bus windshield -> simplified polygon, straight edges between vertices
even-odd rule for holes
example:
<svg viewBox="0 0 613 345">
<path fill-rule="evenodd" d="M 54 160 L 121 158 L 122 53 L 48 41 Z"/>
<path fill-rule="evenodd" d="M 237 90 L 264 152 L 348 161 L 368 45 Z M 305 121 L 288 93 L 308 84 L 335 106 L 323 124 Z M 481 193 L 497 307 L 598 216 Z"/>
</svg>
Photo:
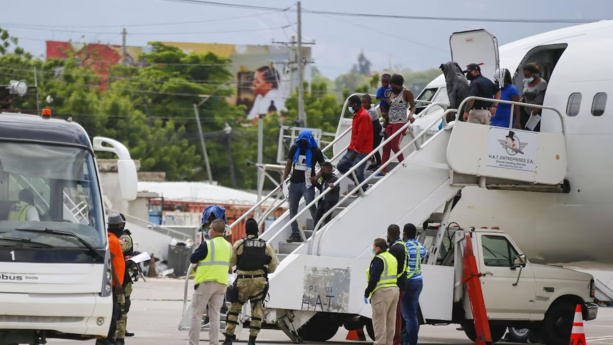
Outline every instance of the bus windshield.
<svg viewBox="0 0 613 345">
<path fill-rule="evenodd" d="M 106 245 L 101 200 L 96 171 L 92 154 L 84 148 L 47 144 L 0 141 L 0 246 L 27 246 L 35 244 L 56 248 L 81 248 L 86 247 L 104 249 Z M 57 236 L 53 231 L 69 232 L 68 236 Z"/>
</svg>

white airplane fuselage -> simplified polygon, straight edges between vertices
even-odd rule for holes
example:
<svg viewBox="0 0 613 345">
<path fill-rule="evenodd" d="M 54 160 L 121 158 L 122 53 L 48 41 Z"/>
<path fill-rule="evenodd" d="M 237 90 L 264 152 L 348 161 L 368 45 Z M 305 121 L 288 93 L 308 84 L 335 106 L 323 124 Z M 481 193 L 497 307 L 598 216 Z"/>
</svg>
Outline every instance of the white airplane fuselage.
<svg viewBox="0 0 613 345">
<path fill-rule="evenodd" d="M 613 21 L 605 21 L 545 33 L 505 45 L 500 48 L 500 67 L 509 69 L 514 78 L 514 84 L 519 87 L 523 78 L 522 68 L 525 63 L 541 61 L 548 70 L 548 86 L 543 104 L 557 109 L 561 112 L 565 132 L 568 164 L 566 177 L 570 184 L 570 193 L 549 193 L 490 190 L 467 186 L 462 192 L 462 197 L 451 215 L 451 219 L 464 227 L 497 226 L 511 235 L 532 261 L 551 263 L 589 262 L 613 265 L 613 63 Z M 541 131 L 559 133 L 562 128 L 560 119 L 554 111 L 542 110 Z M 442 75 L 425 88 L 439 87 L 444 92 L 445 81 Z M 603 114 L 597 110 L 602 107 L 602 98 L 607 97 Z M 577 101 L 579 105 L 578 114 L 571 116 L 576 110 Z"/>
</svg>

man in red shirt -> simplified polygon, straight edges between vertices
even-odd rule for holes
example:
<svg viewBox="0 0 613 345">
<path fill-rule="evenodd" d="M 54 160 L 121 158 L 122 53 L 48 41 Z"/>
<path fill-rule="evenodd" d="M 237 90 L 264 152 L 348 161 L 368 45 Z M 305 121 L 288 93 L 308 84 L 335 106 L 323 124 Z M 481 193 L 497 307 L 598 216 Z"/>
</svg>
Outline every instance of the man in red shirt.
<svg viewBox="0 0 613 345">
<path fill-rule="evenodd" d="M 343 174 L 350 170 L 353 166 L 357 164 L 367 155 L 372 152 L 373 140 L 373 127 L 371 118 L 367 111 L 362 106 L 360 96 L 354 95 L 348 99 L 348 110 L 354 114 L 352 122 L 352 131 L 350 144 L 346 153 L 336 167 Z M 356 183 L 362 183 L 364 179 L 365 164 L 362 164 L 354 171 L 357 179 Z M 362 187 L 363 192 L 367 189 L 366 185 Z"/>
<path fill-rule="evenodd" d="M 125 222 L 119 213 L 115 213 L 110 215 L 109 215 L 107 223 L 108 227 L 108 238 L 109 250 L 112 260 L 112 266 L 113 302 L 113 310 L 109 332 L 107 338 L 99 339 L 96 341 L 96 345 L 106 345 L 115 344 L 116 325 L 118 318 L 119 311 L 117 303 L 117 298 L 124 292 L 122 287 L 125 273 L 125 262 L 119 238 L 123 233 Z"/>
</svg>

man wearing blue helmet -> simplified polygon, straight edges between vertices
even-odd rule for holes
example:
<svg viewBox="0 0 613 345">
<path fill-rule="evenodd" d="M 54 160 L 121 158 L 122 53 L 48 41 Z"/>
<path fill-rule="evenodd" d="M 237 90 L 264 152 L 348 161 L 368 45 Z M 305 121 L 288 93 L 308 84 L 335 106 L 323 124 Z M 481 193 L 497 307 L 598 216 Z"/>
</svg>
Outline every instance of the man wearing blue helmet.
<svg viewBox="0 0 613 345">
<path fill-rule="evenodd" d="M 314 188 L 313 184 L 318 178 L 315 172 L 315 167 L 316 163 L 323 164 L 325 161 L 324 157 L 315 140 L 311 132 L 307 130 L 303 130 L 299 135 L 295 144 L 291 146 L 288 154 L 287 161 L 282 181 L 286 181 L 291 171 L 288 199 L 291 219 L 297 215 L 300 200 L 303 196 L 307 204 L 312 202 L 314 198 Z M 297 222 L 291 223 L 292 233 L 286 242 L 302 242 Z M 312 206 L 309 210 L 313 219 L 315 219 L 316 213 L 316 207 Z"/>
</svg>

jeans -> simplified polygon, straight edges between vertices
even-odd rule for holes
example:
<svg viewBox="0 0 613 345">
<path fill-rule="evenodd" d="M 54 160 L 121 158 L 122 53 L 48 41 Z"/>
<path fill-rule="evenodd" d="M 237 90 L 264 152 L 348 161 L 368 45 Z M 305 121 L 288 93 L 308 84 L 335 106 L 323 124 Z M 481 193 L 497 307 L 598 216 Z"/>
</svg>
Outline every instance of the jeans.
<svg viewBox="0 0 613 345">
<path fill-rule="evenodd" d="M 407 280 L 407 288 L 402 300 L 401 311 L 406 324 L 406 331 L 403 343 L 403 345 L 417 345 L 419 328 L 419 323 L 417 313 L 419 302 L 419 297 L 423 287 L 423 281 L 420 279 Z"/>
<path fill-rule="evenodd" d="M 305 206 L 312 202 L 314 199 L 314 187 L 307 188 L 305 183 L 290 183 L 289 190 L 289 199 L 290 219 L 297 216 L 300 200 L 304 195 L 305 202 Z M 295 220 L 291 225 L 292 232 L 292 236 L 298 236 L 299 234 L 298 224 Z M 313 219 L 315 219 L 316 213 L 316 207 L 312 206 L 309 210 Z"/>
<path fill-rule="evenodd" d="M 353 150 L 347 151 L 341 160 L 337 165 L 338 171 L 344 174 L 363 159 L 367 154 L 362 153 L 358 153 Z M 365 164 L 362 164 L 354 171 L 357 179 L 356 183 L 362 183 L 364 180 L 364 176 Z M 366 191 L 367 187 L 365 184 L 362 188 L 363 191 Z M 351 156 L 355 153 L 355 158 L 351 160 Z"/>
</svg>

